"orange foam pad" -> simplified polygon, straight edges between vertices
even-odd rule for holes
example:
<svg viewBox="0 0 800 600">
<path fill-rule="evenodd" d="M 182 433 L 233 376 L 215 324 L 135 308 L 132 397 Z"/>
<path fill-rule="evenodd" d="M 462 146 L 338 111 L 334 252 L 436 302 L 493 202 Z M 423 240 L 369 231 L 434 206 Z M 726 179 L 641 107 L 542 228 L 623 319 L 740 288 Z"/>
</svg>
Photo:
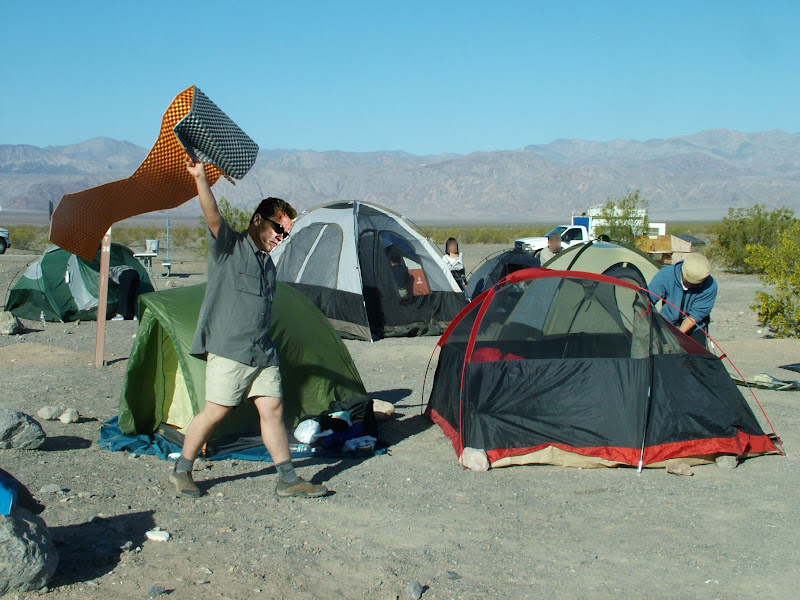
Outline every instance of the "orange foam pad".
<svg viewBox="0 0 800 600">
<path fill-rule="evenodd" d="M 106 231 L 115 223 L 136 215 L 177 207 L 197 195 L 195 180 L 187 171 L 184 160 L 186 152 L 173 131 L 176 124 L 188 114 L 192 106 L 194 85 L 178 95 L 168 108 L 163 117 L 159 136 L 145 160 L 129 178 L 112 182 L 83 191 L 64 195 L 53 214 L 50 235 L 52 243 L 87 260 L 93 259 Z M 215 165 L 205 164 L 208 181 L 212 185 L 223 175 Z"/>
</svg>

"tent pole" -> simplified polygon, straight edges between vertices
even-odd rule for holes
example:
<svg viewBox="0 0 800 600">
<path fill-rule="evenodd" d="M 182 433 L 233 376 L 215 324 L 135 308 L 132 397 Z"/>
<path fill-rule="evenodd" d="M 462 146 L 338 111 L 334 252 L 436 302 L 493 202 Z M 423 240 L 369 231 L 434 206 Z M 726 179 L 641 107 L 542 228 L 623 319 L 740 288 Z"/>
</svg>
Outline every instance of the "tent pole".
<svg viewBox="0 0 800 600">
<path fill-rule="evenodd" d="M 102 240 L 101 244 L 100 267 L 98 293 L 98 300 L 96 330 L 95 359 L 94 365 L 97 367 L 105 365 L 104 354 L 105 333 L 107 312 L 107 303 L 109 272 L 110 262 L 111 228 L 109 228 Z"/>
<path fill-rule="evenodd" d="M 652 397 L 654 382 L 654 366 L 653 343 L 653 336 L 654 334 L 652 316 L 648 310 L 648 330 L 649 334 L 648 339 L 648 348 L 650 372 L 649 383 L 647 393 L 647 400 L 645 409 L 643 433 L 642 434 L 642 441 L 639 464 L 638 465 L 638 473 L 641 474 L 643 467 L 644 454 L 645 448 L 652 402 Z M 649 295 L 647 295 L 648 303 L 652 309 L 652 303 Z"/>
</svg>

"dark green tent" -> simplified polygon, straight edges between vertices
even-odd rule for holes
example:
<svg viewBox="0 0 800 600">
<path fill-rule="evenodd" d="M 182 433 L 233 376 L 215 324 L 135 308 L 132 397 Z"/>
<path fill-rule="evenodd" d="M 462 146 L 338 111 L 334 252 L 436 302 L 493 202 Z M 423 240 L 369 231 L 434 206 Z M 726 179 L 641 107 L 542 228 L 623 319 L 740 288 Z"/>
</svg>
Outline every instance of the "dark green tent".
<svg viewBox="0 0 800 600">
<path fill-rule="evenodd" d="M 93 261 L 87 261 L 56 246 L 50 246 L 41 257 L 29 265 L 10 291 L 5 309 L 20 318 L 38 320 L 43 312 L 47 322 L 64 322 L 80 320 L 97 320 L 99 277 L 99 249 Z M 136 269 L 140 276 L 140 293 L 153 292 L 153 286 L 146 270 L 134 256 L 131 250 L 123 245 L 111 243 L 110 266 L 126 265 Z M 107 313 L 109 320 L 117 311 L 117 306 L 119 286 L 110 280 L 107 301 Z"/>
<path fill-rule="evenodd" d="M 204 284 L 143 295 L 140 299 L 140 325 L 130 356 L 119 408 L 119 426 L 124 434 L 150 434 L 158 431 L 182 444 L 182 433 L 205 402 L 205 361 L 189 354 L 205 290 Z M 292 427 L 303 417 L 324 412 L 335 402 L 347 405 L 353 402 L 366 403 L 367 394 L 358 372 L 347 349 L 325 316 L 299 292 L 284 283 L 278 283 L 273 308 L 271 335 L 279 354 L 284 396 L 284 415 L 287 426 Z M 259 418 L 253 403 L 243 402 L 227 416 L 215 432 L 215 439 L 225 438 L 235 446 L 236 439 L 259 433 Z M 253 444 L 261 443 L 256 437 Z"/>
</svg>

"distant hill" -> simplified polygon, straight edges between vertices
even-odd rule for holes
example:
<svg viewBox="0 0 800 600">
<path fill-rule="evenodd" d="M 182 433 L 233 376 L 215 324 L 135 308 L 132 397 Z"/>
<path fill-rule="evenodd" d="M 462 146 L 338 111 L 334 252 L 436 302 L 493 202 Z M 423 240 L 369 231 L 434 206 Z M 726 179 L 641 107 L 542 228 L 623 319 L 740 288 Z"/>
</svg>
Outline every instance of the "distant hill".
<svg viewBox="0 0 800 600">
<path fill-rule="evenodd" d="M 244 180 L 235 186 L 223 181 L 217 185 L 216 192 L 238 206 L 252 206 L 255 200 L 266 195 L 285 197 L 301 210 L 338 199 L 360 199 L 379 203 L 421 221 L 441 220 L 530 221 L 558 218 L 638 188 L 650 202 L 651 214 L 660 218 L 717 216 L 732 207 L 746 207 L 758 202 L 772 207 L 784 205 L 800 210 L 800 135 L 778 130 L 756 133 L 711 129 L 694 135 L 644 141 L 612 141 L 558 140 L 545 145 L 532 145 L 518 150 L 418 156 L 400 152 L 322 152 L 274 149 L 261 151 L 257 163 Z M 74 145 L 42 148 L 25 145 L 0 145 L 0 205 L 9 209 L 46 211 L 48 201 L 58 202 L 63 194 L 129 176 L 145 157 L 149 149 L 107 138 L 96 138 Z M 187 205 L 186 210 L 197 211 L 197 206 Z"/>
</svg>

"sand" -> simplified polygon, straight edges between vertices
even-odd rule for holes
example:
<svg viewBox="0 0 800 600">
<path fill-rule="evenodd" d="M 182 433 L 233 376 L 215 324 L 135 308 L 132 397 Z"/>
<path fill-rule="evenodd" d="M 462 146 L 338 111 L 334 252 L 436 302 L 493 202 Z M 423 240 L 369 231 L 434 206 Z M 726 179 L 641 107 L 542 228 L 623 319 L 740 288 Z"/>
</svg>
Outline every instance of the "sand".
<svg viewBox="0 0 800 600">
<path fill-rule="evenodd" d="M 27 321 L 27 334 L 0 338 L 0 405 L 34 414 L 45 404 L 77 407 L 83 418 L 80 423 L 42 422 L 49 439 L 39 451 L 0 450 L 0 464 L 27 485 L 47 506 L 42 515 L 56 539 L 62 559 L 47 596 L 55 599 L 146 598 L 152 585 L 166 588 L 171 599 L 194 598 L 395 598 L 407 581 L 419 581 L 425 588 L 423 599 L 548 598 L 794 598 L 800 575 L 800 553 L 795 545 L 800 527 L 797 497 L 800 392 L 757 392 L 790 454 L 751 459 L 730 471 L 711 466 L 695 467 L 693 478 L 670 475 L 663 470 L 606 469 L 584 470 L 544 466 L 513 467 L 477 473 L 461 470 L 448 438 L 420 414 L 423 379 L 436 337 L 346 343 L 371 394 L 396 404 L 397 416 L 383 427 L 382 438 L 392 445 L 388 454 L 361 460 L 300 460 L 300 474 L 330 486 L 335 493 L 319 500 L 275 501 L 275 474 L 271 464 L 236 461 L 215 462 L 195 476 L 207 494 L 199 500 L 176 499 L 167 480 L 170 465 L 157 459 L 103 451 L 96 446 L 101 423 L 115 415 L 136 322 L 108 322 L 105 368 L 92 366 L 95 323 L 41 325 Z M 713 335 L 748 377 L 761 372 L 792 379 L 776 365 L 800 361 L 800 341 L 770 339 L 748 307 L 760 285 L 755 277 L 719 273 L 720 295 L 714 313 Z M 156 280 L 159 286 L 202 282 L 204 267 L 190 252 L 173 251 L 173 278 Z M 0 256 L 0 289 L 4 290 L 29 258 L 17 252 Z M 501 246 L 463 247 L 469 268 Z M 172 534 L 168 542 L 148 541 L 144 532 L 158 526 Z M 54 483 L 69 491 L 60 494 L 37 494 L 41 486 Z M 765 428 L 765 420 L 753 402 L 754 410 Z M 119 551 L 130 540 L 132 551 Z"/>
</svg>

